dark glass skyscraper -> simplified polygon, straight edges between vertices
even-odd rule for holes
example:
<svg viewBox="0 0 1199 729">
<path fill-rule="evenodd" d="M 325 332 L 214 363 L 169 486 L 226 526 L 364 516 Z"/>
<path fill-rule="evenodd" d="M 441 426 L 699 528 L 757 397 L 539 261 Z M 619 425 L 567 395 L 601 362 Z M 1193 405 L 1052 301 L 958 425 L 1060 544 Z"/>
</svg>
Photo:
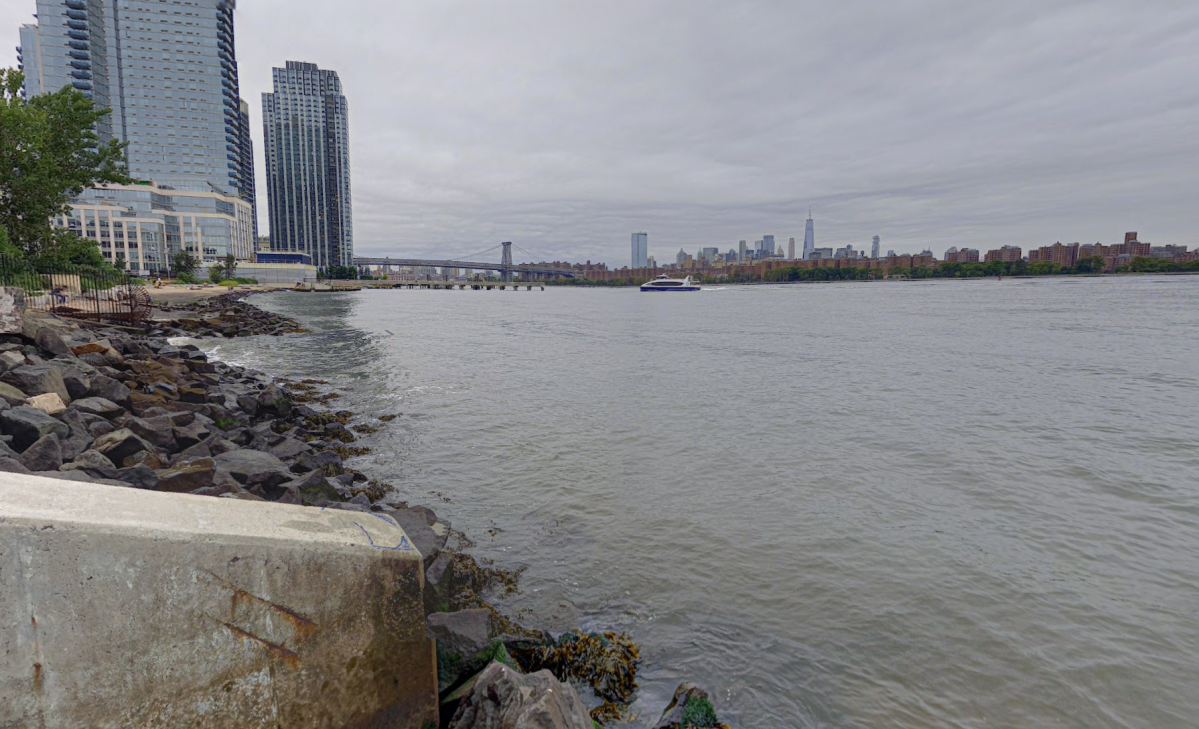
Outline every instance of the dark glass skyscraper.
<svg viewBox="0 0 1199 729">
<path fill-rule="evenodd" d="M 352 266 L 353 248 L 347 105 L 337 72 L 319 69 L 316 64 L 288 61 L 285 68 L 273 68 L 273 93 L 263 93 L 264 136 L 268 191 L 271 248 L 273 252 L 305 253 L 311 256 L 313 264 L 319 267 Z"/>
<path fill-rule="evenodd" d="M 239 100 L 240 111 L 238 128 L 239 184 L 239 196 L 251 205 L 252 213 L 254 242 L 257 249 L 258 231 L 258 221 L 256 193 L 255 171 L 250 123 L 249 104 L 244 100 Z"/>
</svg>

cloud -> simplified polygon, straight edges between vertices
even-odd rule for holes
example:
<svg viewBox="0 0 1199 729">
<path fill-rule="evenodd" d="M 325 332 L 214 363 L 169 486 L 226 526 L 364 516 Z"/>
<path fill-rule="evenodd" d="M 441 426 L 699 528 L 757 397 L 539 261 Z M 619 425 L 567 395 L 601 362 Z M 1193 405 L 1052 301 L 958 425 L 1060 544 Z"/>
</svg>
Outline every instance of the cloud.
<svg viewBox="0 0 1199 729">
<path fill-rule="evenodd" d="M 808 206 L 813 207 L 819 244 L 865 244 L 880 234 L 885 251 L 1050 244 L 1057 240 L 1117 242 L 1128 229 L 1155 243 L 1196 244 L 1199 178 L 1199 6 L 1192 2 L 1018 1 L 987 3 L 921 0 L 802 2 L 508 0 L 504 2 L 241 0 L 235 17 L 242 93 L 250 102 L 261 155 L 261 92 L 269 90 L 271 66 L 302 59 L 339 72 L 349 100 L 356 250 L 364 254 L 466 254 L 508 239 L 545 257 L 626 265 L 631 231 L 649 231 L 650 252 L 662 260 L 711 244 L 726 250 L 742 239 L 802 237 Z M 14 27 L 33 2 L 6 0 Z"/>
</svg>

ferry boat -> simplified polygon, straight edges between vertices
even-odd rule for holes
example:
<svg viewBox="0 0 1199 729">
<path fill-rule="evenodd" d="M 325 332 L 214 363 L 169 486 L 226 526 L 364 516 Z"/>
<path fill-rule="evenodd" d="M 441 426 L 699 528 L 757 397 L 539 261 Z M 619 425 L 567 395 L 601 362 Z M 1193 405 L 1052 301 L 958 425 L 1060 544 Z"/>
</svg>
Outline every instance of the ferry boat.
<svg viewBox="0 0 1199 729">
<path fill-rule="evenodd" d="M 640 287 L 640 291 L 698 291 L 701 287 L 692 283 L 691 277 L 688 276 L 683 279 L 670 279 L 665 275 L 661 275 L 655 279 L 647 282 Z"/>
</svg>

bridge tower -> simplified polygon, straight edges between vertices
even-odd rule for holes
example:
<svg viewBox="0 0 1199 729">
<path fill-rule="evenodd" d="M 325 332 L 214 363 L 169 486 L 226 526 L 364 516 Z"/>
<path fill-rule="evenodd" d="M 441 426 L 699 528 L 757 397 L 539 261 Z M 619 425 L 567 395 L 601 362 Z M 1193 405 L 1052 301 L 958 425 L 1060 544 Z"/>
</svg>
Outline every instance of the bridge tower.
<svg viewBox="0 0 1199 729">
<path fill-rule="evenodd" d="M 507 282 L 512 280 L 512 242 L 502 242 L 502 249 L 501 270 L 502 280 Z"/>
</svg>

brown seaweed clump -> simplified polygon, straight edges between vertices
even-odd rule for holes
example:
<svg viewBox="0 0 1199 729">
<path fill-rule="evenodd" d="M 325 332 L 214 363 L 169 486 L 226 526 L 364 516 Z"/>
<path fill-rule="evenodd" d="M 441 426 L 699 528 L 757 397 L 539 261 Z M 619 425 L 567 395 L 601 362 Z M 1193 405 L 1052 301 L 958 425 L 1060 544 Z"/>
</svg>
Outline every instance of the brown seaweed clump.
<svg viewBox="0 0 1199 729">
<path fill-rule="evenodd" d="M 370 447 L 350 446 L 335 444 L 328 448 L 334 452 L 344 461 L 357 456 L 365 455 L 370 453 Z"/>
<path fill-rule="evenodd" d="M 591 711 L 592 719 L 600 723 L 629 720 L 628 707 L 637 688 L 636 676 L 640 659 L 640 648 L 627 634 L 610 632 L 592 633 L 573 632 L 564 635 L 556 641 L 525 648 L 513 648 L 510 653 L 526 672 L 548 669 L 561 681 L 575 680 L 587 683 L 604 703 Z"/>
<path fill-rule="evenodd" d="M 451 612 L 481 607 L 491 607 L 483 599 L 482 595 L 502 588 L 501 597 L 515 594 L 519 589 L 519 580 L 523 570 L 505 570 L 495 567 L 493 561 L 484 559 L 482 564 L 469 554 L 446 552 L 454 561 L 454 590 L 449 600 Z"/>
<path fill-rule="evenodd" d="M 390 422 L 396 419 L 400 414 L 388 414 L 386 415 L 379 416 L 379 420 L 385 423 Z"/>
<path fill-rule="evenodd" d="M 353 486 L 349 488 L 350 495 L 364 494 L 373 502 L 381 500 L 388 494 L 395 490 L 391 484 L 381 481 L 372 479 L 367 482 L 365 486 Z"/>
</svg>

